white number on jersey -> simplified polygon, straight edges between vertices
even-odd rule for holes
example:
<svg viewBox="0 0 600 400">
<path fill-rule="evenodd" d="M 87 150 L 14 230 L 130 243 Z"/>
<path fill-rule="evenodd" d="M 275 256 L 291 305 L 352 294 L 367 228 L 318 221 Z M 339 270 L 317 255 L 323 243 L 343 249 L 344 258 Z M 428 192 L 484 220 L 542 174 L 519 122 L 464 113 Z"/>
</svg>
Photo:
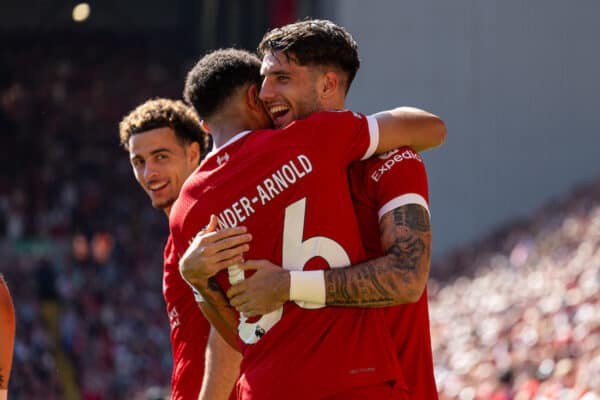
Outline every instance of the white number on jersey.
<svg viewBox="0 0 600 400">
<path fill-rule="evenodd" d="M 330 267 L 342 267 L 350 264 L 349 256 L 341 245 L 332 239 L 322 236 L 315 236 L 303 241 L 304 228 L 306 213 L 306 198 L 303 198 L 285 208 L 282 254 L 282 267 L 291 270 L 301 270 L 309 260 L 318 256 L 324 258 Z M 282 318 L 283 306 L 276 310 L 262 316 L 256 323 L 248 323 L 246 317 L 240 315 L 240 323 L 238 327 L 239 335 L 246 344 L 254 344 Z M 243 271 L 235 264 L 229 268 L 229 282 L 234 284 L 244 279 Z M 323 305 L 304 302 L 295 302 L 301 307 L 311 309 L 323 307 Z"/>
</svg>

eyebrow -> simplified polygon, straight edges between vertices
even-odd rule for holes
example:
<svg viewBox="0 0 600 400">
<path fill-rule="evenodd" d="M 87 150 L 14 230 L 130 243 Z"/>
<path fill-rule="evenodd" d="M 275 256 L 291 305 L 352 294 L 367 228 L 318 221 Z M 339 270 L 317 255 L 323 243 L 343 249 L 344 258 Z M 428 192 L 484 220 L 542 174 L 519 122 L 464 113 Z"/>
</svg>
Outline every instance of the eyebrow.
<svg viewBox="0 0 600 400">
<path fill-rule="evenodd" d="M 261 76 L 265 77 L 266 76 L 275 76 L 290 75 L 290 72 L 281 70 L 274 70 L 276 71 L 271 71 L 267 73 L 262 73 L 261 71 Z"/>
<path fill-rule="evenodd" d="M 173 153 L 173 151 L 167 148 L 163 148 L 165 147 L 161 148 L 155 149 L 150 152 L 150 155 L 155 155 L 159 153 L 165 152 L 169 153 Z M 138 154 L 133 154 L 130 158 L 130 160 L 138 159 L 139 158 L 143 158 Z"/>
</svg>

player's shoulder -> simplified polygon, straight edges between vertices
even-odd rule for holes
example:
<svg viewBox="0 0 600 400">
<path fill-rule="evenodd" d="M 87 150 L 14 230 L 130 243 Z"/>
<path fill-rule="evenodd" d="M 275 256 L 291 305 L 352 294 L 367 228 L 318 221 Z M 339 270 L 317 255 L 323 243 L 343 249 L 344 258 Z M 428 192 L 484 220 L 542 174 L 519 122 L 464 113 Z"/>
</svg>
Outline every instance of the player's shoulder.
<svg viewBox="0 0 600 400">
<path fill-rule="evenodd" d="M 406 172 L 424 170 L 424 165 L 422 157 L 410 147 L 404 146 L 379 155 L 374 156 L 364 161 L 354 163 L 351 173 L 371 177 L 376 183 L 386 173 L 390 171 Z"/>
<path fill-rule="evenodd" d="M 346 109 L 339 109 L 337 110 L 328 110 L 316 112 L 311 115 L 311 117 L 325 119 L 347 118 L 352 119 L 358 120 L 362 120 L 366 117 L 363 114 Z"/>
<path fill-rule="evenodd" d="M 364 115 L 345 109 L 340 110 L 328 110 L 315 112 L 303 119 L 295 121 L 296 125 L 311 124 L 325 125 L 330 124 L 336 124 L 342 122 L 350 123 L 354 122 L 359 123 L 363 122 L 366 117 Z"/>
<path fill-rule="evenodd" d="M 418 153 L 409 146 L 404 146 L 372 157 L 357 164 L 364 166 L 362 168 L 371 169 L 375 169 L 385 164 L 390 165 L 403 162 L 414 164 L 414 163 L 423 164 L 423 160 L 419 153 Z"/>
</svg>

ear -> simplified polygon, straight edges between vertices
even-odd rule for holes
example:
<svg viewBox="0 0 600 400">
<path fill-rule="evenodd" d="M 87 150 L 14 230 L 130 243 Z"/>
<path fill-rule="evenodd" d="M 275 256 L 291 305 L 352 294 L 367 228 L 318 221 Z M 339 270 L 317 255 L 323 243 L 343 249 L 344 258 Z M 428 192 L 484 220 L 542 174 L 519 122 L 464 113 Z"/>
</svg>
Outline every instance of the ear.
<svg viewBox="0 0 600 400">
<path fill-rule="evenodd" d="M 200 150 L 200 146 L 198 142 L 192 142 L 187 146 L 187 150 L 186 153 L 188 161 L 190 164 L 195 166 L 199 164 L 200 160 L 201 153 Z"/>
<path fill-rule="evenodd" d="M 333 97 L 338 95 L 338 92 L 340 88 L 340 81 L 339 77 L 337 73 L 333 71 L 327 71 L 322 77 L 321 83 L 320 94 L 322 99 L 327 100 Z"/>
<path fill-rule="evenodd" d="M 257 110 L 262 112 L 263 105 L 259 98 L 259 93 L 260 91 L 256 84 L 251 84 L 248 88 L 247 92 L 246 97 L 247 106 L 253 111 L 257 111 Z"/>
</svg>

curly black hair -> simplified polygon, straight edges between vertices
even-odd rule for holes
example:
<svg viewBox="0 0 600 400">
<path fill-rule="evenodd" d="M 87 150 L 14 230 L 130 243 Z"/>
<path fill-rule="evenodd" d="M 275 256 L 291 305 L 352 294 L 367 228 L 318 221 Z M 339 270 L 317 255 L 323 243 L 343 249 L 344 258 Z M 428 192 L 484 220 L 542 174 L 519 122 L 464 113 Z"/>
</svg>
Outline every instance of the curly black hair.
<svg viewBox="0 0 600 400">
<path fill-rule="evenodd" d="M 261 62 L 255 54 L 239 49 L 229 48 L 216 50 L 203 56 L 187 75 L 184 92 L 184 98 L 188 104 L 193 106 L 200 118 L 205 119 L 211 118 L 226 102 L 235 92 L 239 88 L 247 84 L 256 84 L 259 88 L 261 84 L 260 68 Z"/>
<path fill-rule="evenodd" d="M 193 109 L 181 101 L 162 98 L 155 98 L 147 101 L 137 107 L 126 116 L 122 120 L 119 125 L 119 130 L 120 144 L 127 150 L 129 150 L 129 139 L 132 135 L 158 128 L 169 127 L 174 131 L 177 138 L 181 144 L 189 144 L 195 142 L 199 142 L 201 157 L 206 153 L 208 146 L 208 136 L 202 129 L 198 118 Z"/>
<path fill-rule="evenodd" d="M 355 76 L 360 66 L 360 61 L 358 57 L 358 45 L 351 35 L 342 27 L 328 20 L 310 19 L 286 25 L 282 27 L 275 28 L 265 34 L 259 44 L 257 51 L 261 58 L 270 53 L 281 52 L 294 61 L 301 65 L 311 65 L 316 66 L 323 65 L 336 67 L 347 74 L 346 92 L 348 91 Z"/>
</svg>

